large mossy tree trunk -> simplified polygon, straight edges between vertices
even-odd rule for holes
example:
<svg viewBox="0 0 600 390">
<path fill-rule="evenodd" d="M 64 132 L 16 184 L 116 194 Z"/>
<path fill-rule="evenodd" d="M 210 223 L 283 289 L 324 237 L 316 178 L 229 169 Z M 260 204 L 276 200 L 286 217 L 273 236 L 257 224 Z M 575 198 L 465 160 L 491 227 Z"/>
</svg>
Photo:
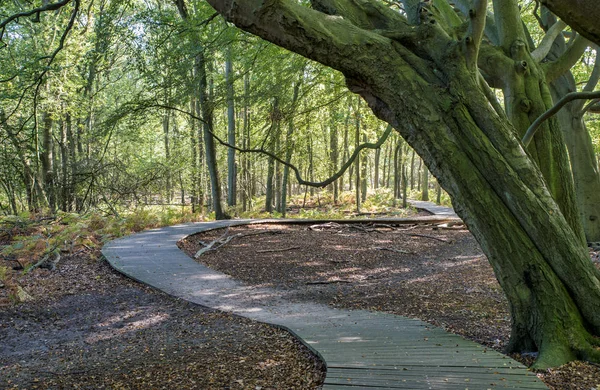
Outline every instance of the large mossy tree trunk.
<svg viewBox="0 0 600 390">
<path fill-rule="evenodd" d="M 450 17 L 436 8 L 421 7 L 416 24 L 412 24 L 400 14 L 377 2 L 348 0 L 316 0 L 312 10 L 289 0 L 273 2 L 258 0 L 208 0 L 218 11 L 239 27 L 342 72 L 349 87 L 364 98 L 377 116 L 397 129 L 422 158 L 431 172 L 450 195 L 454 206 L 485 252 L 508 299 L 512 320 L 511 351 L 540 351 L 536 367 L 559 365 L 576 358 L 600 361 L 599 339 L 594 336 L 600 335 L 600 274 L 591 263 L 587 250 L 581 243 L 580 232 L 563 213 L 554 198 L 539 168 L 520 142 L 517 131 L 491 98 L 477 71 L 478 48 L 485 19 L 485 1 L 478 3 L 483 11 L 473 10 L 468 31 L 452 28 Z M 562 183 L 566 192 L 573 187 Z"/>
</svg>

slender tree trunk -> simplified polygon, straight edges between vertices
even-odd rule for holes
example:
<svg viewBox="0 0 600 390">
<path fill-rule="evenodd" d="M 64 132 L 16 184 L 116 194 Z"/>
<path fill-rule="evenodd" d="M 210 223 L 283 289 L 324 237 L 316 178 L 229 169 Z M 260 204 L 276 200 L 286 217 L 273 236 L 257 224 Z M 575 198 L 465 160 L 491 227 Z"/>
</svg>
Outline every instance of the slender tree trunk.
<svg viewBox="0 0 600 390">
<path fill-rule="evenodd" d="M 265 210 L 267 212 L 272 213 L 273 211 L 275 192 L 275 160 L 269 157 L 268 163 L 266 189 Z M 276 148 L 278 144 L 277 140 L 279 132 L 279 122 L 280 118 L 279 101 L 276 97 L 273 101 L 273 106 L 271 114 L 271 127 L 269 133 L 269 150 L 273 153 L 277 153 Z"/>
<path fill-rule="evenodd" d="M 415 179 L 414 181 L 415 175 L 414 173 L 415 169 L 415 152 L 413 148 L 411 156 L 410 171 L 410 187 L 411 191 L 414 190 L 415 184 Z"/>
<path fill-rule="evenodd" d="M 166 180 L 165 185 L 165 193 L 166 203 L 170 204 L 172 200 L 173 194 L 173 190 L 172 186 L 170 165 L 171 163 L 170 132 L 170 110 L 166 108 L 163 117 L 162 123 L 163 129 L 163 134 L 165 153 L 165 160 L 167 168 Z"/>
<path fill-rule="evenodd" d="M 357 213 L 360 213 L 361 201 L 361 158 L 360 153 L 357 157 L 354 165 L 355 175 L 355 189 L 356 205 L 356 209 Z M 355 114 L 355 149 L 357 149 L 359 145 L 360 141 L 360 129 L 361 125 L 360 120 L 360 115 L 359 111 L 360 107 L 360 98 L 357 98 L 357 108 Z"/>
<path fill-rule="evenodd" d="M 309 173 L 310 181 L 314 181 L 314 152 L 312 140 L 312 136 L 310 135 L 309 134 L 308 140 L 308 144 L 309 166 Z M 311 186 L 309 190 L 309 191 L 311 198 L 314 197 L 315 192 L 315 188 Z"/>
<path fill-rule="evenodd" d="M 374 170 L 373 187 L 375 190 L 379 188 L 380 183 L 380 179 L 379 175 L 380 171 L 380 164 L 381 148 L 377 148 L 375 152 L 374 165 Z M 385 171 L 383 176 L 385 177 Z M 385 159 L 385 154 L 384 156 L 384 161 Z"/>
<path fill-rule="evenodd" d="M 216 158 L 216 151 L 214 141 L 211 132 L 214 131 L 213 122 L 212 94 L 209 88 L 207 70 L 210 65 L 205 56 L 205 48 L 199 45 L 200 39 L 197 35 L 192 38 L 196 41 L 197 53 L 194 59 L 194 78 L 197 84 L 197 90 L 196 111 L 201 113 L 200 117 L 203 119 L 202 128 L 202 136 L 204 143 L 204 156 L 209 176 L 212 207 L 217 220 L 221 219 L 230 218 L 223 211 L 221 204 L 221 190 Z M 179 12 L 183 20 L 187 21 L 189 17 L 183 0 L 176 0 L 176 4 Z"/>
<path fill-rule="evenodd" d="M 51 118 L 49 113 L 44 112 L 42 116 L 42 149 L 40 153 L 41 167 L 41 175 L 43 183 L 43 190 L 47 197 L 49 209 L 53 214 L 56 210 L 56 196 L 54 179 L 53 158 L 53 152 L 54 146 L 52 130 L 53 121 Z"/>
<path fill-rule="evenodd" d="M 242 200 L 243 210 L 246 211 L 251 208 L 251 201 L 253 194 L 251 176 L 250 154 L 243 154 L 242 159 L 244 188 L 242 192 Z M 249 148 L 250 144 L 250 122 L 249 103 L 250 81 L 250 77 L 247 72 L 244 76 L 244 97 L 243 120 L 243 144 L 244 148 Z"/>
<path fill-rule="evenodd" d="M 61 125 L 60 148 L 61 161 L 60 165 L 61 167 L 61 197 L 60 202 L 61 206 L 61 210 L 66 212 L 68 211 L 70 187 L 69 169 L 70 165 L 68 148 L 67 129 L 70 125 L 70 115 L 66 113 L 66 117 Z"/>
<path fill-rule="evenodd" d="M 299 90 L 303 74 L 301 74 L 299 81 L 296 82 L 294 86 L 291 106 L 288 121 L 288 128 L 285 141 L 286 146 L 285 147 L 286 151 L 285 162 L 290 164 L 294 148 L 293 136 L 294 130 L 294 115 L 299 92 Z M 285 165 L 283 169 L 283 174 L 281 208 L 282 217 L 286 217 L 287 207 L 287 196 L 292 193 L 288 191 L 289 179 L 289 166 Z"/>
<path fill-rule="evenodd" d="M 199 191 L 200 187 L 199 178 L 198 150 L 199 146 L 199 138 L 197 132 L 197 127 L 196 120 L 192 118 L 190 125 L 190 153 L 192 166 L 191 167 L 191 200 L 192 214 L 201 211 L 199 207 Z M 195 100 L 192 96 L 190 100 L 190 112 L 195 113 Z"/>
<path fill-rule="evenodd" d="M 343 160 L 344 162 L 348 161 L 350 155 L 349 150 L 350 145 L 349 140 L 350 125 L 351 113 L 351 101 L 349 98 L 348 110 L 346 115 L 344 127 L 343 152 Z M 348 173 L 348 191 L 352 191 L 353 164 L 349 166 Z M 342 190 L 345 190 L 345 188 L 342 184 Z"/>
<path fill-rule="evenodd" d="M 400 154 L 402 150 L 402 147 L 399 141 L 394 148 L 393 169 L 394 173 L 393 190 L 393 204 L 396 208 L 397 200 L 401 197 L 400 188 L 400 184 L 401 176 L 400 165 L 401 159 Z"/>
<path fill-rule="evenodd" d="M 360 181 L 361 189 L 360 191 L 362 204 L 366 201 L 368 189 L 368 156 L 366 151 L 364 151 L 360 154 L 362 154 L 360 164 L 361 170 L 360 177 Z M 363 133 L 362 138 L 364 143 L 368 142 L 366 134 Z"/>
<path fill-rule="evenodd" d="M 228 143 L 231 145 L 236 145 L 236 132 L 235 117 L 234 94 L 233 68 L 232 61 L 232 43 L 230 43 L 226 51 L 226 57 L 225 72 L 227 92 L 227 109 L 228 131 Z M 237 169 L 235 153 L 235 149 L 231 148 L 228 148 L 228 156 L 227 160 L 228 166 L 228 183 L 227 202 L 229 206 L 236 206 L 237 182 Z"/>
<path fill-rule="evenodd" d="M 424 201 L 429 201 L 429 172 L 427 168 L 423 166 L 422 186 L 422 195 L 421 199 Z"/>
<path fill-rule="evenodd" d="M 335 119 L 336 115 L 332 112 L 330 115 L 329 137 L 330 155 L 329 155 L 331 164 L 330 175 L 333 175 L 338 169 L 339 152 L 338 147 L 338 137 L 336 124 Z M 333 200 L 334 204 L 338 204 L 339 198 L 339 181 L 337 180 L 332 183 L 333 188 Z"/>
</svg>

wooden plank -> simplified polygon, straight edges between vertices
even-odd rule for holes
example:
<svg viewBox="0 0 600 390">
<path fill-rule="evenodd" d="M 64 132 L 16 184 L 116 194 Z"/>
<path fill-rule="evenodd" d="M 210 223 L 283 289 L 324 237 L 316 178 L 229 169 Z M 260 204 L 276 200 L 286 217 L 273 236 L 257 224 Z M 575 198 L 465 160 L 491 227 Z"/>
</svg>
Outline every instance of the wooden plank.
<svg viewBox="0 0 600 390">
<path fill-rule="evenodd" d="M 230 311 L 252 318 L 288 328 L 324 358 L 328 368 L 324 389 L 455 389 L 486 389 L 489 383 L 497 384 L 493 388 L 544 389 L 544 385 L 519 363 L 494 351 L 416 319 L 363 310 L 350 310 L 334 309 L 321 304 L 290 302 L 283 299 L 272 302 L 254 296 L 280 295 L 269 290 L 249 287 L 225 275 L 207 268 L 186 257 L 175 245 L 176 241 L 186 235 L 209 229 L 252 222 L 239 220 L 204 224 L 191 224 L 161 229 L 114 241 L 103 248 L 103 252 L 111 264 L 134 278 L 182 298 L 210 307 L 228 307 Z M 412 219 L 344 220 L 334 221 L 341 224 L 383 222 L 403 224 L 424 223 L 440 223 L 458 218 L 434 217 Z M 262 220 L 255 223 L 313 224 L 327 221 L 275 220 Z"/>
</svg>

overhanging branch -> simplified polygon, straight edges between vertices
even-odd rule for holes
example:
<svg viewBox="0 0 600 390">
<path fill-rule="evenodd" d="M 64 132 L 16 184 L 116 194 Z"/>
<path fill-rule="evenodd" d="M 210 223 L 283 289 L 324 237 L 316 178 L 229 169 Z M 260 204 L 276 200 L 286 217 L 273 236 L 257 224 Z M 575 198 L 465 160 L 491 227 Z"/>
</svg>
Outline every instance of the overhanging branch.
<svg viewBox="0 0 600 390">
<path fill-rule="evenodd" d="M 532 58 L 537 62 L 541 62 L 549 53 L 555 40 L 559 36 L 566 26 L 566 24 L 561 20 L 555 22 L 545 35 L 539 45 L 531 54 Z"/>
<path fill-rule="evenodd" d="M 354 162 L 362 150 L 367 149 L 377 149 L 386 141 L 393 129 L 392 125 L 388 125 L 385 131 L 375 143 L 364 143 L 357 146 L 350 157 L 335 174 L 324 180 L 319 182 L 314 182 L 303 179 L 299 169 L 294 165 L 277 156 L 277 155 L 262 148 L 242 148 L 232 145 L 225 141 L 213 132 L 212 128 L 207 129 L 208 133 L 221 145 L 235 150 L 242 153 L 257 153 L 265 155 L 288 167 L 293 170 L 296 178 L 299 184 L 320 188 L 325 187 L 340 178 Z M 131 111 L 137 111 L 143 109 L 152 107 L 168 109 L 179 112 L 203 123 L 205 123 L 204 119 L 187 111 L 171 106 L 160 104 L 149 104 Z"/>
<path fill-rule="evenodd" d="M 546 120 L 551 117 L 555 114 L 565 105 L 570 102 L 574 100 L 583 99 L 595 99 L 600 98 L 600 91 L 596 91 L 594 92 L 573 92 L 566 95 L 561 99 L 551 108 L 535 120 L 532 124 L 528 129 L 526 133 L 521 142 L 526 147 L 528 146 L 541 124 Z"/>
<path fill-rule="evenodd" d="M 45 5 L 31 10 L 18 13 L 12 15 L 0 23 L 0 41 L 1 43 L 5 30 L 6 26 L 13 21 L 20 19 L 18 18 L 26 17 L 34 15 L 38 15 L 42 12 L 57 10 L 74 0 L 62 0 L 62 1 L 55 3 Z"/>
<path fill-rule="evenodd" d="M 598 82 L 600 78 L 600 47 L 595 46 L 596 54 L 594 66 L 591 74 L 587 82 L 582 91 L 589 92 L 594 91 Z M 596 103 L 591 102 L 585 110 L 584 109 L 585 100 L 580 100 L 582 101 L 576 103 L 576 109 L 575 107 L 576 112 L 583 111 L 581 114 L 582 115 L 588 110 Z"/>
<path fill-rule="evenodd" d="M 562 55 L 556 60 L 547 64 L 541 64 L 545 66 L 546 80 L 550 83 L 571 69 L 581 57 L 590 43 L 587 39 L 580 35 L 578 35 L 574 41 Z"/>
</svg>

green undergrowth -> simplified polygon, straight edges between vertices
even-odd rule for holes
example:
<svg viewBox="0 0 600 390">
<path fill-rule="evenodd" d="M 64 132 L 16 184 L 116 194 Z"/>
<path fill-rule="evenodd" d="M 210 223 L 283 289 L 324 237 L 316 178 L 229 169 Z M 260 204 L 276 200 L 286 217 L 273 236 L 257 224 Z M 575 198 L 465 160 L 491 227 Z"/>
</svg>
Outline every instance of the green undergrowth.
<svg viewBox="0 0 600 390">
<path fill-rule="evenodd" d="M 112 239 L 147 229 L 187 222 L 204 220 L 203 217 L 181 208 L 171 207 L 147 207 L 113 216 L 94 212 L 83 214 L 60 212 L 53 216 L 37 215 L 26 213 L 15 216 L 0 217 L 0 256 L 4 259 L 19 263 L 23 268 L 25 273 L 45 257 L 74 252 L 82 248 L 90 250 L 100 248 L 103 243 Z"/>
<path fill-rule="evenodd" d="M 310 193 L 291 196 L 288 200 L 286 218 L 313 219 L 342 219 L 363 218 L 371 213 L 375 215 L 380 214 L 392 217 L 405 217 L 414 214 L 415 210 L 411 207 L 402 208 L 402 199 L 394 199 L 392 190 L 388 188 L 382 188 L 369 192 L 364 202 L 361 201 L 360 212 L 357 211 L 355 193 L 351 191 L 340 192 L 336 203 L 332 192 L 325 190 L 315 190 L 312 195 Z M 252 208 L 243 212 L 241 206 L 231 209 L 230 213 L 241 218 L 282 218 L 283 214 L 277 211 L 271 213 L 265 212 L 265 196 L 252 199 Z M 419 199 L 413 195 L 412 199 Z"/>
</svg>

